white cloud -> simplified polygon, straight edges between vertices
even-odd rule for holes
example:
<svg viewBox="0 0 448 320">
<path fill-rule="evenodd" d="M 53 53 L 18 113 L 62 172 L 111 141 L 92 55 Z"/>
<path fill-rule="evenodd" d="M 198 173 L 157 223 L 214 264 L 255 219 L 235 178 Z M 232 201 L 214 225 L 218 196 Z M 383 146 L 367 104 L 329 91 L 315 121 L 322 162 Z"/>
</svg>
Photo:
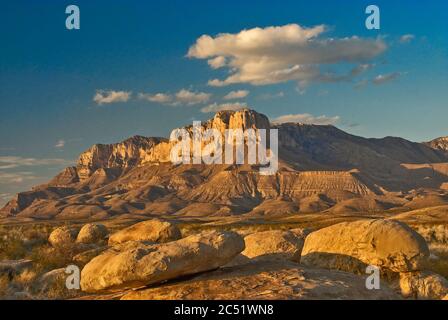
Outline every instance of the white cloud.
<svg viewBox="0 0 448 320">
<path fill-rule="evenodd" d="M 406 34 L 400 37 L 400 43 L 408 43 L 415 39 L 415 36 L 412 34 Z"/>
<path fill-rule="evenodd" d="M 248 107 L 246 103 L 236 102 L 234 103 L 229 103 L 219 104 L 215 103 L 207 106 L 201 109 L 201 112 L 206 113 L 212 113 L 225 110 L 234 111 L 240 110 Z"/>
<path fill-rule="evenodd" d="M 246 97 L 249 95 L 249 91 L 247 90 L 239 90 L 237 91 L 233 91 L 229 92 L 225 97 L 224 95 L 223 99 L 226 100 L 241 99 Z"/>
<path fill-rule="evenodd" d="M 290 114 L 281 116 L 274 119 L 272 123 L 276 124 L 289 123 L 300 123 L 307 124 L 328 125 L 333 125 L 340 120 L 340 116 L 329 117 L 322 115 L 317 117 L 307 113 L 302 114 Z"/>
<path fill-rule="evenodd" d="M 268 93 L 260 95 L 259 98 L 263 100 L 269 100 L 273 99 L 280 98 L 284 97 L 285 95 L 283 91 L 280 91 L 280 92 L 272 94 L 273 93 Z"/>
<path fill-rule="evenodd" d="M 188 90 L 182 89 L 175 95 L 175 99 L 177 103 L 182 104 L 192 105 L 205 103 L 209 101 L 211 94 L 200 92 L 193 92 Z"/>
<path fill-rule="evenodd" d="M 132 93 L 130 92 L 122 91 L 118 91 L 108 90 L 110 91 L 102 90 L 97 90 L 93 100 L 95 102 L 99 105 L 114 103 L 121 102 L 127 102 L 130 98 Z"/>
<path fill-rule="evenodd" d="M 54 158 L 44 159 L 26 158 L 14 156 L 0 156 L 0 170 L 11 169 L 21 167 L 26 166 L 24 167 L 39 166 L 64 166 L 72 164 L 72 162 L 64 159 L 60 159 Z"/>
<path fill-rule="evenodd" d="M 182 89 L 173 95 L 166 93 L 158 93 L 154 94 L 140 93 L 138 94 L 139 99 L 157 103 L 175 106 L 180 105 L 191 105 L 202 104 L 208 102 L 212 94 L 201 92 L 194 92 L 186 89 Z"/>
<path fill-rule="evenodd" d="M 400 72 L 395 72 L 393 73 L 385 74 L 381 74 L 375 77 L 372 81 L 375 85 L 380 85 L 394 80 L 398 78 L 401 74 Z"/>
<path fill-rule="evenodd" d="M 310 28 L 305 28 L 295 24 L 290 24 L 277 27 L 255 28 L 242 31 L 236 34 L 219 34 L 215 37 L 204 35 L 197 39 L 195 44 L 190 47 L 187 56 L 191 58 L 207 59 L 212 68 L 225 67 L 229 69 L 231 73 L 226 79 L 213 79 L 207 83 L 212 86 L 223 86 L 238 83 L 249 83 L 255 85 L 263 85 L 284 82 L 292 80 L 299 81 L 324 81 L 328 76 L 323 77 L 320 70 L 320 65 L 328 65 L 346 62 L 356 64 L 362 63 L 377 56 L 386 50 L 386 45 L 382 39 L 365 39 L 355 36 L 347 38 L 320 38 L 325 31 L 325 26 L 321 25 Z"/>
<path fill-rule="evenodd" d="M 9 183 L 16 183 L 14 184 L 22 183 L 27 180 L 34 180 L 39 178 L 30 172 L 16 172 L 12 173 L 8 172 L 1 172 L 0 170 L 0 179 L 2 183 L 2 184 Z"/>
<path fill-rule="evenodd" d="M 226 65 L 226 61 L 225 57 L 221 56 L 218 56 L 218 57 L 211 59 L 210 59 L 207 61 L 211 68 L 213 69 L 217 69 L 225 66 Z"/>
<path fill-rule="evenodd" d="M 163 104 L 170 103 L 173 101 L 173 97 L 167 94 L 161 93 L 154 94 L 154 95 L 142 93 L 139 93 L 138 98 L 142 100 L 146 100 L 152 102 L 161 103 Z"/>
<path fill-rule="evenodd" d="M 62 139 L 58 140 L 58 141 L 54 147 L 57 148 L 64 148 L 64 147 L 66 143 L 66 141 Z"/>
</svg>

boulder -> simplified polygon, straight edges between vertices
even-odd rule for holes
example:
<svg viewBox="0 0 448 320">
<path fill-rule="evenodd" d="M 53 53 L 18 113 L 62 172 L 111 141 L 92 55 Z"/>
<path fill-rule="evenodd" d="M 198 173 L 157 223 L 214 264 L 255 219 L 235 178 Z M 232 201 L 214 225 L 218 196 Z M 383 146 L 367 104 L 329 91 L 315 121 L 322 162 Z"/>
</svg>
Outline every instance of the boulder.
<svg viewBox="0 0 448 320">
<path fill-rule="evenodd" d="M 133 225 L 127 228 L 121 230 L 113 234 L 109 238 L 109 245 L 113 245 L 121 243 L 128 241 L 148 241 L 162 243 L 177 240 L 181 238 L 181 234 L 180 230 L 176 226 L 169 222 L 157 219 L 151 219 L 153 220 L 144 221 Z"/>
<path fill-rule="evenodd" d="M 57 247 L 66 246 L 74 243 L 75 240 L 77 235 L 77 230 L 73 228 L 70 228 L 66 226 L 62 226 L 64 227 L 59 227 L 53 230 L 49 236 L 48 240 L 50 244 L 54 247 Z"/>
<path fill-rule="evenodd" d="M 82 243 L 87 244 L 96 243 L 106 238 L 108 234 L 108 230 L 107 229 L 104 225 L 95 223 L 91 223 L 84 225 L 79 232 L 76 241 L 78 243 Z"/>
<path fill-rule="evenodd" d="M 420 235 L 405 224 L 396 220 L 364 220 L 340 223 L 311 233 L 306 238 L 302 252 L 301 263 L 310 266 L 347 271 L 364 274 L 366 269 L 367 265 L 374 265 L 386 271 L 405 272 L 421 270 L 429 256 L 429 250 L 425 241 Z"/>
<path fill-rule="evenodd" d="M 181 240 L 160 244 L 147 244 L 143 242 L 128 242 L 114 247 L 94 258 L 83 268 L 81 275 L 81 287 L 83 291 L 90 292 L 105 290 L 132 288 L 157 283 L 176 278 L 215 269 L 227 263 L 244 250 L 244 239 L 234 232 L 221 232 L 211 231 L 189 236 Z"/>
<path fill-rule="evenodd" d="M 339 300 L 376 300 L 401 299 L 400 295 L 396 293 L 385 283 L 381 283 L 381 290 L 367 290 L 365 284 L 365 277 L 360 276 L 345 272 L 310 268 L 304 267 L 287 260 L 282 259 L 277 261 L 271 260 L 253 260 L 248 264 L 226 268 L 221 268 L 217 270 L 199 275 L 181 282 L 168 283 L 157 287 L 146 288 L 141 290 L 128 292 L 120 299 L 125 300 L 254 300 L 289 300 L 293 299 L 308 300 L 324 299 Z"/>
<path fill-rule="evenodd" d="M 275 258 L 273 259 L 281 258 L 288 259 L 299 263 L 304 242 L 304 237 L 299 236 L 295 233 L 289 231 L 275 230 L 271 231 L 258 232 L 249 235 L 244 238 L 245 244 L 245 249 L 241 254 L 249 258 Z"/>
<path fill-rule="evenodd" d="M 440 300 L 448 295 L 448 280 L 442 276 L 438 274 L 427 271 L 422 272 L 414 272 L 402 273 L 400 274 L 399 285 L 403 296 L 408 298 L 425 299 L 435 299 Z"/>
</svg>

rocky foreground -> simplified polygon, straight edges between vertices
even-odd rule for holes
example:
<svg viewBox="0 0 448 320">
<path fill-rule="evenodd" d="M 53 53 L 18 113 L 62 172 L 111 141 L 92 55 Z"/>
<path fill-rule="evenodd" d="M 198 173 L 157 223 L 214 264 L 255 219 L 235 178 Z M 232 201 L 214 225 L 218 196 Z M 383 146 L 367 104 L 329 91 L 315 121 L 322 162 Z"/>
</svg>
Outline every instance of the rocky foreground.
<svg viewBox="0 0 448 320">
<path fill-rule="evenodd" d="M 48 240 L 52 247 L 65 249 L 74 246 L 81 248 L 72 263 L 82 267 L 80 289 L 71 292 L 71 298 L 92 299 L 305 299 L 448 299 L 448 280 L 427 268 L 433 258 L 424 237 L 402 222 L 385 219 L 364 219 L 352 222 L 344 222 L 316 230 L 301 229 L 233 232 L 213 230 L 198 232 L 185 237 L 175 223 L 157 219 L 152 219 L 137 223 L 109 234 L 105 226 L 98 223 L 85 224 L 81 230 L 67 226 L 55 228 L 51 233 Z M 0 261 L 0 273 L 8 273 L 12 279 L 32 268 L 34 262 L 30 260 Z M 46 290 L 53 286 L 64 286 L 66 276 L 63 267 L 46 273 L 34 282 Z M 27 292 L 10 292 L 2 298 L 39 298 Z M 369 266 L 375 266 L 380 278 L 371 280 L 372 269 L 367 272 Z"/>
</svg>

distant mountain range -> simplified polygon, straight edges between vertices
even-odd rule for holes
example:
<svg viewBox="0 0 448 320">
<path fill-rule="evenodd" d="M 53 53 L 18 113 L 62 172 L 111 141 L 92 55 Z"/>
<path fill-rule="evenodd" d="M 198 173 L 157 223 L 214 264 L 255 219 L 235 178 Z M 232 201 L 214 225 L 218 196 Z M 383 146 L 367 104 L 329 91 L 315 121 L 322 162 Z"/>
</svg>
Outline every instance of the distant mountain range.
<svg viewBox="0 0 448 320">
<path fill-rule="evenodd" d="M 417 143 L 394 137 L 371 139 L 351 135 L 333 126 L 290 123 L 272 125 L 267 117 L 252 110 L 245 109 L 238 111 L 221 111 L 203 125 L 203 129 L 214 128 L 220 131 L 231 128 L 278 129 L 279 137 L 279 170 L 276 175 L 266 176 L 259 175 L 258 165 L 172 165 L 169 156 L 172 145 L 168 139 L 134 136 L 122 142 L 108 145 L 96 144 L 80 155 L 77 165 L 65 169 L 45 185 L 36 186 L 30 191 L 19 193 L 0 210 L 0 216 L 28 219 L 101 219 L 119 215 L 167 215 L 190 216 L 249 215 L 276 215 L 317 212 L 342 213 L 383 211 L 394 208 L 412 209 L 448 203 L 448 138 L 440 138 L 427 143 Z"/>
</svg>

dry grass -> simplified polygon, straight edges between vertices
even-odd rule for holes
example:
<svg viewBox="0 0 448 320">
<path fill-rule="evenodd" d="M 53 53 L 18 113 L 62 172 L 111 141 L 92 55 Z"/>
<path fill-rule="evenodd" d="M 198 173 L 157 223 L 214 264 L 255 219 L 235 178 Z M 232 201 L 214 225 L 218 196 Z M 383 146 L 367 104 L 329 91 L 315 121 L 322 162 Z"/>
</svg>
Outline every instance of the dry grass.
<svg viewBox="0 0 448 320">
<path fill-rule="evenodd" d="M 433 243 L 431 244 L 430 245 L 430 249 L 433 254 L 438 258 L 434 259 L 430 259 L 428 267 L 431 271 L 435 272 L 443 276 L 447 279 L 448 279 L 448 244 L 440 243 Z"/>
<path fill-rule="evenodd" d="M 9 285 L 11 280 L 10 279 L 8 275 L 2 274 L 4 275 L 0 275 L 0 299 L 9 295 Z"/>
<path fill-rule="evenodd" d="M 16 292 L 26 292 L 35 298 L 44 299 L 65 299 L 80 295 L 80 292 L 75 290 L 68 290 L 65 286 L 65 277 L 61 278 L 48 285 L 42 284 L 39 280 L 42 275 L 47 272 L 55 269 L 64 268 L 73 263 L 73 257 L 83 249 L 73 244 L 62 247 L 55 248 L 50 245 L 47 240 L 49 235 L 54 227 L 44 224 L 28 224 L 21 226 L 0 226 L 0 260 L 6 260 L 29 259 L 33 261 L 32 269 L 26 269 L 17 274 L 4 275 L 0 276 L 0 299 L 9 298 Z"/>
</svg>

